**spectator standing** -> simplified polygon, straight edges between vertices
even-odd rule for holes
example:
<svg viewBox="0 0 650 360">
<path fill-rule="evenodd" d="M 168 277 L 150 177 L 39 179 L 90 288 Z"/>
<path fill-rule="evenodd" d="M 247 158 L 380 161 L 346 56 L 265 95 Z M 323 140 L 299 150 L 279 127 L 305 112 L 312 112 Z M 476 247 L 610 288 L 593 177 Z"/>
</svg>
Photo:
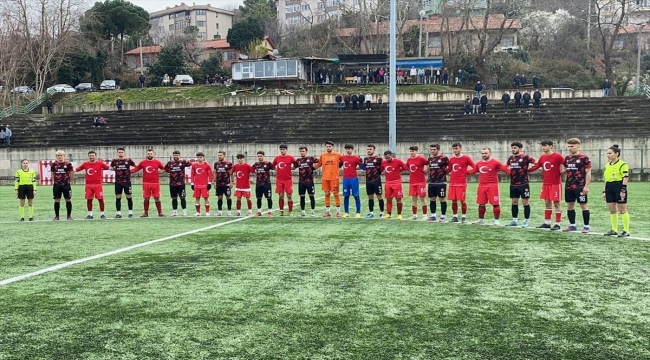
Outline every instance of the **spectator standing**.
<svg viewBox="0 0 650 360">
<path fill-rule="evenodd" d="M 121 80 L 117 75 L 114 79 L 115 83 L 116 90 L 120 90 Z"/>
<path fill-rule="evenodd" d="M 528 109 L 530 105 L 531 95 L 529 90 L 525 90 L 527 91 L 523 94 L 522 98 L 524 102 L 524 108 L 527 109 Z"/>
<path fill-rule="evenodd" d="M 142 72 L 139 77 L 140 88 L 144 88 L 145 81 L 146 79 Z M 206 83 L 210 82 L 209 81 L 209 79 L 206 75 Z"/>
<path fill-rule="evenodd" d="M 53 105 L 51 99 L 48 99 L 46 103 L 47 110 L 48 114 L 52 114 L 53 112 Z"/>
<path fill-rule="evenodd" d="M 386 72 L 384 68 L 380 68 L 378 72 L 379 76 L 379 81 L 380 83 L 384 83 L 384 77 L 386 73 Z"/>
<path fill-rule="evenodd" d="M 359 110 L 364 110 L 365 99 L 365 95 L 363 94 L 359 94 L 358 98 L 359 102 Z"/>
<path fill-rule="evenodd" d="M 479 112 L 480 102 L 480 98 L 479 100 L 478 96 L 475 96 L 473 100 L 472 101 L 473 109 L 473 113 L 476 114 Z"/>
<path fill-rule="evenodd" d="M 492 90 L 497 90 L 498 88 L 499 79 L 497 74 L 495 72 L 491 77 L 491 82 Z"/>
<path fill-rule="evenodd" d="M 504 93 L 502 96 L 503 109 L 506 110 L 508 110 L 508 104 L 510 100 L 510 96 L 508 92 L 504 92 Z"/>
<path fill-rule="evenodd" d="M 519 89 L 521 84 L 521 80 L 519 74 L 516 74 L 513 80 L 513 86 L 515 89 Z"/>
<path fill-rule="evenodd" d="M 0 129 L 0 144 L 2 144 L 6 143 L 6 135 L 4 130 Z"/>
<path fill-rule="evenodd" d="M 420 84 L 424 84 L 424 79 L 425 73 L 423 69 L 419 69 L 418 72 L 418 83 Z"/>
<path fill-rule="evenodd" d="M 398 69 L 397 71 L 397 75 L 396 82 L 397 84 L 401 84 L 402 83 L 403 75 L 404 73 L 402 69 Z"/>
<path fill-rule="evenodd" d="M 532 79 L 532 82 L 533 88 L 538 89 L 539 87 L 539 80 L 537 76 L 535 74 Z"/>
<path fill-rule="evenodd" d="M 515 105 L 516 108 L 520 108 L 521 106 L 522 95 L 520 91 L 518 90 L 517 90 L 514 95 Z"/>
<path fill-rule="evenodd" d="M 471 97 L 467 97 L 464 104 L 464 114 L 471 114 L 472 100 L 469 98 Z"/>
<path fill-rule="evenodd" d="M 369 93 L 367 93 L 365 97 L 366 105 L 366 110 L 371 110 L 372 99 L 372 95 Z"/>
<path fill-rule="evenodd" d="M 540 108 L 540 103 L 542 96 L 540 91 L 538 90 L 540 89 L 535 89 L 535 92 L 533 93 L 534 107 L 536 108 Z"/>
<path fill-rule="evenodd" d="M 9 127 L 9 125 L 5 125 L 5 141 L 9 147 L 11 144 L 12 131 Z"/>
<path fill-rule="evenodd" d="M 426 84 L 430 84 L 432 81 L 431 82 L 431 77 L 432 73 L 431 68 L 427 68 L 425 71 L 425 82 Z"/>
<path fill-rule="evenodd" d="M 121 98 L 119 96 L 116 102 L 116 106 L 118 110 L 118 113 L 122 113 L 123 107 L 123 102 Z"/>
<path fill-rule="evenodd" d="M 486 114 L 487 109 L 488 101 L 487 95 L 483 94 L 480 99 L 480 108 L 481 114 Z"/>
<path fill-rule="evenodd" d="M 480 81 L 477 81 L 477 84 L 476 84 L 474 89 L 476 94 L 475 94 L 477 98 L 479 98 L 481 97 L 481 93 L 483 89 L 483 86 Z"/>
<path fill-rule="evenodd" d="M 609 97 L 611 86 L 611 82 L 607 79 L 606 78 L 602 85 L 603 91 L 603 96 L 605 97 Z"/>
<path fill-rule="evenodd" d="M 351 99 L 349 94 L 345 94 L 344 97 L 345 110 L 349 110 L 350 109 L 350 105 Z"/>
<path fill-rule="evenodd" d="M 410 83 L 416 83 L 417 79 L 417 75 L 418 73 L 417 69 L 413 66 L 411 70 L 410 71 Z"/>
<path fill-rule="evenodd" d="M 436 69 L 435 78 L 435 82 L 436 84 L 440 84 L 441 76 L 441 71 L 440 69 Z"/>
<path fill-rule="evenodd" d="M 442 73 L 443 83 L 444 85 L 448 85 L 449 81 L 449 72 L 447 68 L 444 68 Z"/>
<path fill-rule="evenodd" d="M 164 86 L 166 86 L 170 85 L 170 78 L 168 74 L 164 74 L 163 78 L 162 79 L 162 85 Z"/>
<path fill-rule="evenodd" d="M 457 73 L 456 80 L 455 84 L 457 85 L 461 85 L 463 83 L 463 79 L 464 73 L 462 69 L 463 68 L 460 68 Z"/>
<path fill-rule="evenodd" d="M 353 94 L 351 97 L 352 107 L 353 110 L 356 110 L 357 108 L 358 96 L 357 94 Z"/>
<path fill-rule="evenodd" d="M 336 97 L 335 95 L 335 100 L 337 108 L 337 112 L 340 112 L 342 108 L 342 104 L 343 98 L 341 95 L 342 94 L 337 93 Z"/>
<path fill-rule="evenodd" d="M 526 85 L 527 83 L 527 79 L 525 75 L 523 73 L 520 77 L 520 81 L 521 85 Z"/>
</svg>

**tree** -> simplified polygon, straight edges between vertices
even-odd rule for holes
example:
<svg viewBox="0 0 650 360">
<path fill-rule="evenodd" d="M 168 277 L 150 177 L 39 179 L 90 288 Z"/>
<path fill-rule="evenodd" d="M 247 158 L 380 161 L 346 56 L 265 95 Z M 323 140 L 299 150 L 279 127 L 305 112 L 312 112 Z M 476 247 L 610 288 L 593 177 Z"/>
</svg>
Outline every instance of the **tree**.
<svg viewBox="0 0 650 360">
<path fill-rule="evenodd" d="M 121 49 L 120 54 L 120 64 L 124 63 L 124 36 L 133 37 L 142 36 L 146 34 L 150 28 L 149 17 L 149 13 L 141 7 L 135 5 L 130 2 L 123 0 L 106 0 L 102 3 L 98 1 L 91 9 L 87 11 L 82 20 L 82 30 L 99 37 L 112 41 L 119 36 Z M 114 48 L 112 45 L 110 54 L 114 55 Z"/>
<path fill-rule="evenodd" d="M 263 45 L 261 40 L 255 39 L 249 43 L 243 51 L 243 53 L 251 59 L 259 59 L 264 57 L 268 55 L 269 50 Z"/>
<path fill-rule="evenodd" d="M 227 40 L 230 46 L 240 51 L 252 41 L 257 39 L 260 40 L 264 37 L 264 27 L 258 20 L 252 19 L 245 19 L 237 23 L 230 29 L 228 31 L 227 36 Z"/>
<path fill-rule="evenodd" d="M 632 4 L 633 0 L 605 0 L 601 1 L 596 1 L 597 35 L 600 41 L 606 78 L 610 80 L 614 83 L 616 80 L 616 74 L 614 73 L 612 56 L 614 51 L 614 45 L 626 19 L 628 14 L 629 8 Z M 617 96 L 617 86 L 612 86 L 611 91 L 611 96 Z"/>
<path fill-rule="evenodd" d="M 178 45 L 182 47 L 186 64 L 199 66 L 205 47 L 199 36 L 199 29 L 195 26 L 189 26 L 184 29 L 182 34 L 175 35 L 169 38 L 166 43 L 168 45 Z"/>
<path fill-rule="evenodd" d="M 254 19 L 259 21 L 265 25 L 270 20 L 275 20 L 277 12 L 275 1 L 271 0 L 244 0 L 242 5 L 239 6 L 240 15 L 242 19 Z"/>
<path fill-rule="evenodd" d="M 223 55 L 220 51 L 216 51 L 218 52 L 213 53 L 205 60 L 201 61 L 200 65 L 200 69 L 203 76 L 225 75 L 226 71 L 223 68 L 222 63 Z"/>
<path fill-rule="evenodd" d="M 167 74 L 173 78 L 175 75 L 188 73 L 188 67 L 183 52 L 183 47 L 179 44 L 167 44 L 162 48 L 160 53 L 156 62 L 149 67 L 149 72 L 161 77 Z"/>
<path fill-rule="evenodd" d="M 0 3 L 0 14 L 4 15 L 3 22 L 0 26 L 7 34 L 13 43 L 9 44 L 20 57 L 15 64 L 22 63 L 24 73 L 29 73 L 31 77 L 37 93 L 43 93 L 47 83 L 51 81 L 62 65 L 64 60 L 71 51 L 76 27 L 76 20 L 80 14 L 81 1 L 73 0 L 5 0 Z"/>
</svg>

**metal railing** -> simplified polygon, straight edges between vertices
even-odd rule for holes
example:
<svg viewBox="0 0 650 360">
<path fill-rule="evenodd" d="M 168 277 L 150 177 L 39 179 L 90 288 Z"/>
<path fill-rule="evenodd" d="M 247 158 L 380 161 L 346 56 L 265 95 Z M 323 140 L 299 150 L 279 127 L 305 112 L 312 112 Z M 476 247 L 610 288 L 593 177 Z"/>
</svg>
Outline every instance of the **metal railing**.
<svg viewBox="0 0 650 360">
<path fill-rule="evenodd" d="M 646 98 L 650 99 L 650 86 L 648 85 L 643 85 L 641 89 L 643 94 L 647 97 Z"/>
<path fill-rule="evenodd" d="M 57 92 L 55 89 L 50 89 L 26 105 L 25 106 L 13 105 L 0 110 L 0 120 L 15 114 L 25 114 L 29 113 L 44 102 L 49 96 Z"/>
</svg>

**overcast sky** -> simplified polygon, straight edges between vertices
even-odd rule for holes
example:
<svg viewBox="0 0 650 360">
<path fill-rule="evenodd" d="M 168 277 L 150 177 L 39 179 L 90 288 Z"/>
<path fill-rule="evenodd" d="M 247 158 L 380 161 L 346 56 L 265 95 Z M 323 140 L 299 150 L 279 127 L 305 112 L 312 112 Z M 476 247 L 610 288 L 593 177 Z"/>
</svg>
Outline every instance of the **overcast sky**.
<svg viewBox="0 0 650 360">
<path fill-rule="evenodd" d="M 200 5 L 205 5 L 209 3 L 211 6 L 219 8 L 230 9 L 235 8 L 243 2 L 242 0 L 204 0 L 200 1 L 194 0 L 177 0 L 129 0 L 134 4 L 139 6 L 150 12 L 162 10 L 169 6 L 172 7 L 176 5 L 180 5 L 182 1 L 187 5 L 192 6 L 193 4 Z"/>
</svg>

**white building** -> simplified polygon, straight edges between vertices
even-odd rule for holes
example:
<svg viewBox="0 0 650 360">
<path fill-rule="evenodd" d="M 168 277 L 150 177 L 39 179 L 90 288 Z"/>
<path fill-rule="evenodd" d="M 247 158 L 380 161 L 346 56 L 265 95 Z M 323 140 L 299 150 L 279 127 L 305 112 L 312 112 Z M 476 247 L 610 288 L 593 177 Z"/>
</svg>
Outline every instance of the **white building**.
<svg viewBox="0 0 650 360">
<path fill-rule="evenodd" d="M 345 11 L 366 11 L 370 12 L 375 10 L 379 0 L 276 0 L 277 14 L 278 21 L 281 25 L 288 26 L 303 24 L 318 24 L 330 18 L 335 18 L 341 15 Z"/>
<path fill-rule="evenodd" d="M 166 9 L 150 13 L 150 18 L 151 28 L 149 33 L 154 43 L 158 45 L 164 43 L 167 38 L 176 34 L 181 34 L 186 27 L 191 26 L 196 26 L 199 30 L 199 36 L 205 40 L 217 40 L 226 38 L 228 30 L 232 27 L 234 12 L 213 7 L 209 4 L 205 5 L 195 5 L 189 6 L 184 3 L 172 7 L 167 7 Z"/>
</svg>

